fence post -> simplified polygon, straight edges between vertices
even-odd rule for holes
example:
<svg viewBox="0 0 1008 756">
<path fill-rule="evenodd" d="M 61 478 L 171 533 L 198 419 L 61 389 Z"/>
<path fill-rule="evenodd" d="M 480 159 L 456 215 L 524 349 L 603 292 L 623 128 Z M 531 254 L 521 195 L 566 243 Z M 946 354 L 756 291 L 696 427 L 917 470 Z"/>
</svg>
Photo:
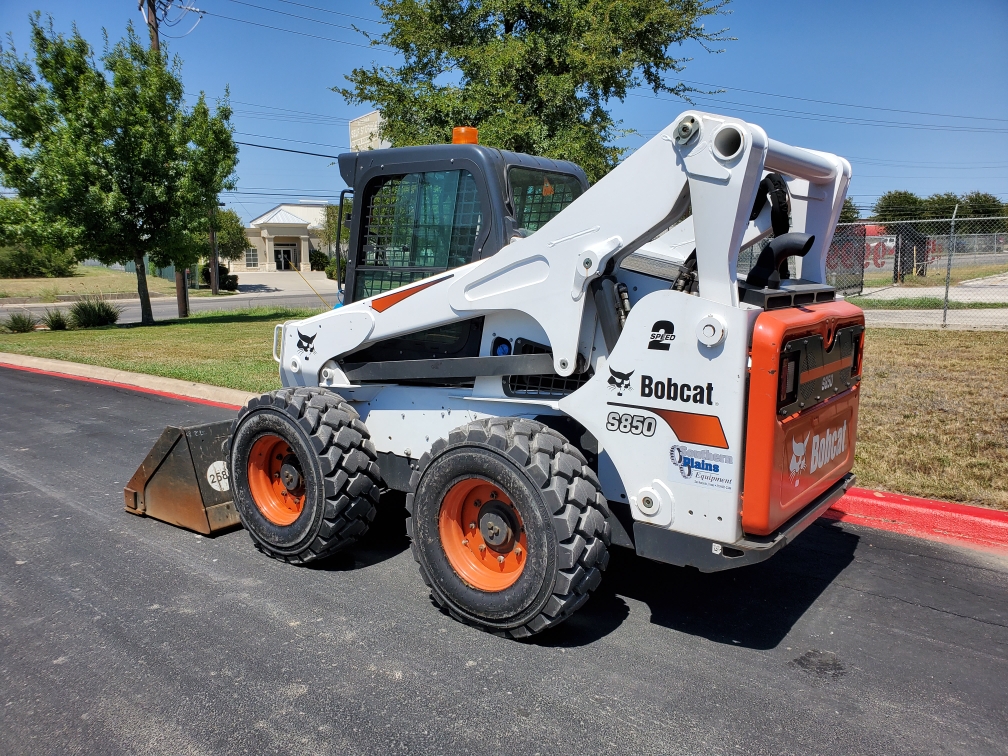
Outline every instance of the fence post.
<svg viewBox="0 0 1008 756">
<path fill-rule="evenodd" d="M 958 204 L 956 204 L 952 216 L 951 222 L 949 250 L 947 258 L 947 265 L 944 302 L 942 328 L 947 328 L 947 317 L 952 256 L 955 244 L 955 220 L 958 208 Z"/>
</svg>

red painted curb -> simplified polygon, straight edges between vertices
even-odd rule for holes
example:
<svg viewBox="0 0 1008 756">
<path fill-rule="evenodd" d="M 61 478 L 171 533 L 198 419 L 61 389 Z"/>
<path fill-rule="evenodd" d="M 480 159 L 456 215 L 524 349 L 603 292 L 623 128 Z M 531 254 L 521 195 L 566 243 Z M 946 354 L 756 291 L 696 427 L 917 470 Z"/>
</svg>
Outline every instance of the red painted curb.
<svg viewBox="0 0 1008 756">
<path fill-rule="evenodd" d="M 858 488 L 853 488 L 821 516 L 826 519 L 845 522 L 907 535 L 1008 554 L 1008 512 Z M 238 410 L 240 406 L 121 383 L 4 363 L 0 363 L 2 367 L 118 388 L 199 404 L 227 409 Z"/>
<path fill-rule="evenodd" d="M 853 488 L 824 514 L 824 518 L 863 525 L 869 527 L 934 540 L 1004 553 L 1008 553 L 1008 512 L 967 505 L 856 488 Z"/>
<path fill-rule="evenodd" d="M 125 389 L 137 392 L 159 396 L 192 403 L 227 409 L 240 410 L 241 406 L 209 400 L 122 383 L 64 373 L 57 372 L 0 362 L 0 367 L 32 373 L 85 382 L 112 387 Z"/>
</svg>

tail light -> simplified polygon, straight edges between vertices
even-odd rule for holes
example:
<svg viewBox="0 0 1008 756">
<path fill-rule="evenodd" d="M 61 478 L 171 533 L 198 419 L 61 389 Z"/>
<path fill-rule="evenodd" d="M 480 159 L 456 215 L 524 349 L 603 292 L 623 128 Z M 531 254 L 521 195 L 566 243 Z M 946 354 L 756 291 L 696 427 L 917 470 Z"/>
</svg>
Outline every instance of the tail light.
<svg viewBox="0 0 1008 756">
<path fill-rule="evenodd" d="M 800 353 L 794 352 L 782 354 L 780 363 L 779 378 L 778 409 L 794 403 L 797 398 L 799 386 L 799 365 Z"/>
</svg>

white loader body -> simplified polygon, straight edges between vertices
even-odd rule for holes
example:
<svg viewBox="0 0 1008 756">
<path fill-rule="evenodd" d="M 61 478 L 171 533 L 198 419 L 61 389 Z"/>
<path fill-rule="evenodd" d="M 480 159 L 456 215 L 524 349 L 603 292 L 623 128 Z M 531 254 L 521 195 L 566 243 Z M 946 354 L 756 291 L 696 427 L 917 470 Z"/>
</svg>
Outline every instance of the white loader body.
<svg viewBox="0 0 1008 756">
<path fill-rule="evenodd" d="M 284 386 L 324 386 L 351 403 L 367 426 L 377 451 L 416 461 L 458 426 L 480 418 L 570 416 L 584 427 L 597 445 L 599 477 L 606 500 L 627 503 L 634 521 L 710 541 L 714 549 L 744 541 L 742 511 L 750 353 L 755 323 L 763 308 L 741 301 L 735 267 L 740 249 L 771 235 L 770 204 L 750 220 L 760 181 L 772 171 L 784 176 L 791 199 L 791 231 L 815 235 L 813 246 L 798 262 L 798 276 L 807 283 L 826 283 L 826 257 L 851 174 L 849 162 L 837 156 L 789 146 L 771 140 L 759 126 L 724 116 L 688 110 L 532 235 L 517 239 L 491 257 L 303 321 L 287 322 L 278 332 L 280 372 Z M 419 386 L 397 381 L 352 381 L 341 367 L 342 358 L 376 341 L 483 316 L 481 354 L 471 386 Z M 577 389 L 561 397 L 514 396 L 506 390 L 490 348 L 497 338 L 547 344 L 556 376 L 595 373 Z M 618 340 L 610 354 L 589 286 L 606 271 L 626 286 L 631 308 Z M 695 249 L 700 296 L 670 289 L 668 281 L 619 266 L 630 256 L 657 264 L 680 264 Z"/>
</svg>

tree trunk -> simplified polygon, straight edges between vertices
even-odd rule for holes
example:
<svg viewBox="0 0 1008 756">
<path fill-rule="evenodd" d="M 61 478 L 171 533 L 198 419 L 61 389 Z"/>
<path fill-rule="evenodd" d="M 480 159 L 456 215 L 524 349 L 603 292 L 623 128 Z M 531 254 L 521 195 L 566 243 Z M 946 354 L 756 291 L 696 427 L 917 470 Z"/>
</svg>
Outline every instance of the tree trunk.
<svg viewBox="0 0 1008 756">
<path fill-rule="evenodd" d="M 189 313 L 185 277 L 184 271 L 175 270 L 175 279 L 178 314 L 180 318 L 188 317 Z"/>
<path fill-rule="evenodd" d="M 219 295 L 219 259 L 214 226 L 216 207 L 210 210 L 210 227 L 209 234 L 211 246 L 210 277 L 212 295 Z"/>
<path fill-rule="evenodd" d="M 138 287 L 138 292 L 141 304 L 141 321 L 142 325 L 153 325 L 154 321 L 147 282 L 146 269 L 143 252 L 138 250 L 134 255 Z"/>
</svg>

